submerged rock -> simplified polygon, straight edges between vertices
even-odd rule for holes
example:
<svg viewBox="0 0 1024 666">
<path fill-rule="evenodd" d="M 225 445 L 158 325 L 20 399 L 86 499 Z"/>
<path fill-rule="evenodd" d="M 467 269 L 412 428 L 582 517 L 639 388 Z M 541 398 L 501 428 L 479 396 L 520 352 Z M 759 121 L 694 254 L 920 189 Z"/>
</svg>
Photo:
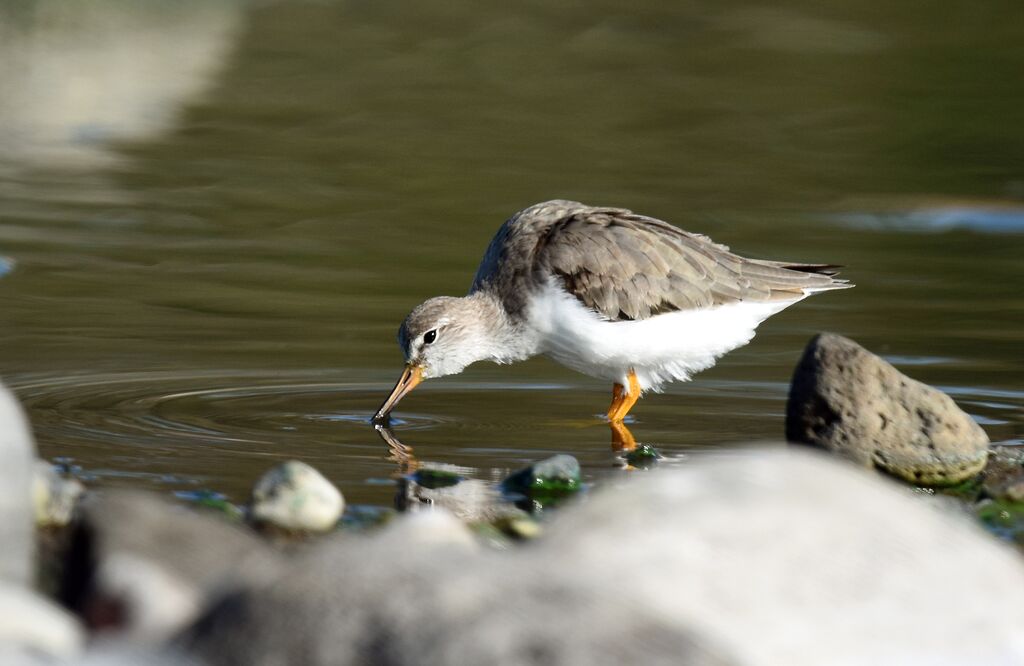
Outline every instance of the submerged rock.
<svg viewBox="0 0 1024 666">
<path fill-rule="evenodd" d="M 293 460 L 278 465 L 262 476 L 253 488 L 250 518 L 258 524 L 267 523 L 286 530 L 320 532 L 332 530 L 336 526 L 344 511 L 345 501 L 340 491 L 313 467 L 300 461 Z"/>
<path fill-rule="evenodd" d="M 555 505 L 579 491 L 582 487 L 580 465 L 572 455 L 559 454 L 533 464 L 508 476 L 500 485 L 504 492 L 526 498 L 518 504 L 525 509 L 541 509 Z"/>
<path fill-rule="evenodd" d="M 33 489 L 32 493 L 35 519 L 37 526 L 65 527 L 70 522 L 80 499 L 85 492 L 85 488 L 77 479 L 63 477 L 51 463 L 43 460 L 37 460 L 33 477 Z"/>
<path fill-rule="evenodd" d="M 985 465 L 989 441 L 983 429 L 946 394 L 904 375 L 891 365 L 854 342 L 839 335 L 826 333 L 816 336 L 808 345 L 794 373 L 787 405 L 786 436 L 789 441 L 819 447 L 844 456 L 866 467 L 874 467 L 910 482 L 926 485 L 942 485 L 960 482 L 978 473 Z"/>
</svg>

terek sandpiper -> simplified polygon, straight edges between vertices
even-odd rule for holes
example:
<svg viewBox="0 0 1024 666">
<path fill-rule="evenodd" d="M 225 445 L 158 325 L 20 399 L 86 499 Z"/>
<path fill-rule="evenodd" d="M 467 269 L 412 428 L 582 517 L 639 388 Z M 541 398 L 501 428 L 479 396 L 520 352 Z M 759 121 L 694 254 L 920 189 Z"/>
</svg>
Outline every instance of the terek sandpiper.
<svg viewBox="0 0 1024 666">
<path fill-rule="evenodd" d="M 666 381 L 689 379 L 693 374 L 711 367 L 720 356 L 751 341 L 760 322 L 814 293 L 854 286 L 835 277 L 837 266 L 760 260 L 741 257 L 706 237 L 621 208 L 594 207 L 571 201 L 553 200 L 527 207 L 505 222 L 489 245 L 466 297 L 433 297 L 413 309 L 399 328 L 398 340 L 406 360 L 405 371 L 373 420 L 384 423 L 394 406 L 424 379 L 452 375 L 480 359 L 509 364 L 541 353 L 583 374 L 613 382 L 613 398 L 606 418 L 620 424 L 644 390 L 658 391 Z"/>
</svg>

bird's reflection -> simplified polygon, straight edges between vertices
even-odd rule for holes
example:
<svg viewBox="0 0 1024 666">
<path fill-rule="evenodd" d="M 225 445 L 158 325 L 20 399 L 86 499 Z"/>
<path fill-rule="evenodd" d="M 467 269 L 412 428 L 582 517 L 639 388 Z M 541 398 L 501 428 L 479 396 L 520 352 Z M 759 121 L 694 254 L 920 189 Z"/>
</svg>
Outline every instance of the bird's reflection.
<svg viewBox="0 0 1024 666">
<path fill-rule="evenodd" d="M 420 462 L 416 458 L 412 447 L 403 443 L 387 423 L 379 423 L 374 425 L 374 429 L 388 447 L 388 460 L 396 463 L 398 467 L 397 472 L 399 476 L 414 472 L 419 468 Z M 630 429 L 622 422 L 612 422 L 608 424 L 611 432 L 611 450 L 616 453 L 627 453 L 636 449 L 638 444 Z"/>
<path fill-rule="evenodd" d="M 397 471 L 395 476 L 400 477 L 413 473 L 419 467 L 420 463 L 415 457 L 412 447 L 406 445 L 402 443 L 388 425 L 382 424 L 375 424 L 374 429 L 388 447 L 389 452 L 387 460 L 397 463 Z"/>
<path fill-rule="evenodd" d="M 635 450 L 637 446 L 637 442 L 628 427 L 621 421 L 619 422 L 610 422 L 609 424 L 611 431 L 611 447 L 614 452 L 627 452 Z"/>
</svg>

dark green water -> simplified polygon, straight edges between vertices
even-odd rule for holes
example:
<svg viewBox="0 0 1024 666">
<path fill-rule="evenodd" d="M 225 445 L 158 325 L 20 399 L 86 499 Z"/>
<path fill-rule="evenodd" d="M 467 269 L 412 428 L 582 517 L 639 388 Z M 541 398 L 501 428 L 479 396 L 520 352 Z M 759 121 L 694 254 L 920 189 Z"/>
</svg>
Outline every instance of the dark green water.
<svg viewBox="0 0 1024 666">
<path fill-rule="evenodd" d="M 507 216 L 532 202 L 558 197 L 628 207 L 710 235 L 746 255 L 843 264 L 858 289 L 811 298 L 762 325 L 757 339 L 690 383 L 644 399 L 634 411 L 633 433 L 683 465 L 688 451 L 781 437 L 787 380 L 806 340 L 819 330 L 838 331 L 885 355 L 910 375 L 948 390 L 999 442 L 1024 442 L 1024 115 L 1024 5 L 1018 2 L 637 2 L 255 3 L 97 1 L 87 6 L 42 0 L 5 4 L 0 13 L 0 281 L 0 374 L 28 406 L 43 456 L 67 458 L 93 483 L 143 485 L 172 491 L 209 488 L 242 500 L 255 477 L 277 461 L 297 457 L 318 466 L 356 503 L 390 504 L 395 463 L 367 421 L 402 369 L 394 332 L 409 308 L 430 295 L 464 293 L 488 239 Z M 420 458 L 475 467 L 486 477 L 556 451 L 575 454 L 590 477 L 618 473 L 607 426 L 595 417 L 607 408 L 610 388 L 540 358 L 514 367 L 476 365 L 459 377 L 429 382 L 402 403 L 395 432 Z"/>
</svg>

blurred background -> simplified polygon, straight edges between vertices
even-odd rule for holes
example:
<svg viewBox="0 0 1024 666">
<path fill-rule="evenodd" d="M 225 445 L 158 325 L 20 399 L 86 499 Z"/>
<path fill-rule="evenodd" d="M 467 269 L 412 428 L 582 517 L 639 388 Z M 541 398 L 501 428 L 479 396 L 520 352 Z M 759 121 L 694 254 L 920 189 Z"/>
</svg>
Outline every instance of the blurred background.
<svg viewBox="0 0 1024 666">
<path fill-rule="evenodd" d="M 1024 245 L 1024 6 L 1018 0 L 958 1 L 600 2 L 279 2 L 14 0 L 0 5 L 0 375 L 26 404 L 44 457 L 58 459 L 92 484 L 146 486 L 184 493 L 208 489 L 242 500 L 253 479 L 280 459 L 297 458 L 316 465 L 355 503 L 389 505 L 396 464 L 368 422 L 403 366 L 394 333 L 408 310 L 429 295 L 465 293 L 486 243 L 504 219 L 531 203 L 556 197 L 626 207 L 708 235 L 748 256 L 845 264 L 858 289 L 813 298 L 764 323 L 756 340 L 695 380 L 644 400 L 633 413 L 632 432 L 681 465 L 690 451 L 781 437 L 788 380 L 805 342 L 820 329 L 849 335 L 911 375 L 946 390 L 985 427 L 994 442 L 1024 444 L 1024 297 L 1021 292 Z M 465 465 L 485 477 L 556 451 L 577 455 L 590 479 L 616 471 L 607 427 L 595 416 L 607 409 L 610 387 L 539 358 L 513 367 L 477 365 L 460 376 L 428 383 L 401 403 L 395 433 L 423 459 Z"/>
</svg>

